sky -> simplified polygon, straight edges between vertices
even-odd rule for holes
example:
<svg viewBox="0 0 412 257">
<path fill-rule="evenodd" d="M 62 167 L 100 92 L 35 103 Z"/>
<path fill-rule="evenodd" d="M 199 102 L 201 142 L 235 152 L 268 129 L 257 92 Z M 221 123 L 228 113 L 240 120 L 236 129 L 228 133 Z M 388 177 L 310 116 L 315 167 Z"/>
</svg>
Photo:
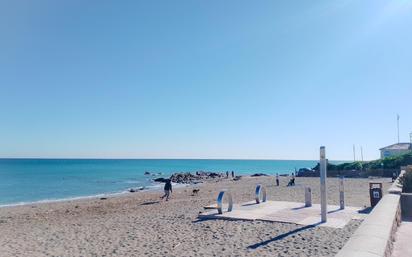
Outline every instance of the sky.
<svg viewBox="0 0 412 257">
<path fill-rule="evenodd" d="M 361 160 L 360 147 L 365 160 L 379 158 L 379 148 L 397 142 L 396 114 L 400 115 L 400 141 L 409 142 L 409 134 L 412 130 L 412 0 L 382 0 L 252 1 L 228 0 L 224 1 L 162 0 L 145 1 L 69 0 L 0 0 L 0 157 L 87 158 L 208 158 L 241 159 L 319 159 L 319 146 L 326 146 L 327 158 L 335 160 L 353 160 L 352 146 L 356 146 L 356 158 Z"/>
</svg>

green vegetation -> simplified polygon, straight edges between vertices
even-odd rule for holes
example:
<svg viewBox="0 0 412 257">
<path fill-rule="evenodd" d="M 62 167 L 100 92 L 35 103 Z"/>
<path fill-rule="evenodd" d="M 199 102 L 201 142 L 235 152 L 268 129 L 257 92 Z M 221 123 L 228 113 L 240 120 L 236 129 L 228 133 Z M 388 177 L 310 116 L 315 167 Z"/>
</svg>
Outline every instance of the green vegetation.
<svg viewBox="0 0 412 257">
<path fill-rule="evenodd" d="M 407 171 L 400 179 L 400 182 L 403 186 L 403 192 L 406 193 L 412 193 L 412 173 L 411 171 Z"/>
<path fill-rule="evenodd" d="M 401 166 L 412 165 L 412 152 L 405 154 L 401 155 L 367 162 L 357 162 L 345 163 L 336 165 L 328 163 L 328 176 L 337 176 L 342 175 L 350 177 L 357 177 L 380 176 L 391 177 L 393 172 L 399 172 Z M 316 172 L 312 174 L 316 176 L 319 170 L 319 162 L 316 167 L 313 168 Z"/>
<path fill-rule="evenodd" d="M 362 163 L 360 162 L 345 163 L 337 165 L 332 165 L 331 163 L 331 169 L 340 170 L 358 170 L 362 169 L 366 170 L 375 169 L 373 170 L 380 169 L 400 169 L 401 166 L 405 166 L 410 165 L 412 164 L 412 152 L 409 153 L 397 156 L 391 157 L 386 158 Z"/>
</svg>

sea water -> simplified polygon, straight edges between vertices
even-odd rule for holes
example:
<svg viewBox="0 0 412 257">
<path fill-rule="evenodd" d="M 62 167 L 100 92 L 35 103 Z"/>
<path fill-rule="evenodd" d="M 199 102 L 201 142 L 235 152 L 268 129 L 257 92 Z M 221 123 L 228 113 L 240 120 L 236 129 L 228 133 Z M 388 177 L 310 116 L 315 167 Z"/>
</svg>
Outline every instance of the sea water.
<svg viewBox="0 0 412 257">
<path fill-rule="evenodd" d="M 256 173 L 277 174 L 289 174 L 300 168 L 314 167 L 318 161 L 304 160 L 209 160 L 141 159 L 119 160 L 97 159 L 0 159 L 0 206 L 5 206 L 23 204 L 42 201 L 52 201 L 96 196 L 101 195 L 124 193 L 131 188 L 159 188 L 163 185 L 153 182 L 153 178 L 170 176 L 173 172 L 191 172 L 202 171 L 219 172 L 234 171 L 236 175 L 244 175 Z M 145 172 L 150 172 L 150 175 L 145 175 Z"/>
</svg>

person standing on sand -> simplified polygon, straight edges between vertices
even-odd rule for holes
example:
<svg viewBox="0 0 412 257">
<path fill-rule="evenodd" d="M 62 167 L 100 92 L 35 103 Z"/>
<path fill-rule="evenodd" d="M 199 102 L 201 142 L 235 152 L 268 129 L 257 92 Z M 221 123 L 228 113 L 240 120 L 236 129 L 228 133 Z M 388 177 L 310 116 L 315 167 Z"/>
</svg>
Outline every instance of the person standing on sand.
<svg viewBox="0 0 412 257">
<path fill-rule="evenodd" d="M 280 174 L 276 173 L 276 186 L 279 186 L 279 175 Z"/>
<path fill-rule="evenodd" d="M 226 171 L 226 178 L 229 178 L 229 173 L 230 172 Z"/>
<path fill-rule="evenodd" d="M 165 184 L 164 189 L 164 195 L 160 198 L 164 199 L 166 196 L 166 201 L 170 200 L 169 199 L 169 197 L 172 192 L 172 186 L 171 181 L 172 180 L 168 179 Z"/>
<path fill-rule="evenodd" d="M 231 174 L 232 178 L 236 177 L 234 175 L 234 171 L 232 171 Z"/>
</svg>

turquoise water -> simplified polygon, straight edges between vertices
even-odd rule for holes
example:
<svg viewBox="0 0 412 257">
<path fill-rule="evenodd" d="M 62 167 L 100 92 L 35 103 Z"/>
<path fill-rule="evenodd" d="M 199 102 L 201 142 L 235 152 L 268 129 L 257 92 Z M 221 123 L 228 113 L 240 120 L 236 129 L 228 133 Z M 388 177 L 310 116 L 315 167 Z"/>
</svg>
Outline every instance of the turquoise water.
<svg viewBox="0 0 412 257">
<path fill-rule="evenodd" d="M 143 187 L 160 187 L 161 185 L 151 182 L 154 177 L 166 177 L 175 172 L 181 172 L 210 171 L 217 172 L 234 171 L 238 175 L 252 174 L 258 172 L 273 174 L 277 173 L 281 174 L 294 172 L 295 168 L 314 167 L 318 161 L 294 160 L 166 160 L 139 159 L 127 160 L 49 159 L 0 159 L 0 206 L 19 204 L 41 201 L 48 201 L 126 192 L 130 188 Z M 163 173 L 157 176 L 148 176 L 143 173 L 147 171 L 153 173 Z"/>
</svg>

